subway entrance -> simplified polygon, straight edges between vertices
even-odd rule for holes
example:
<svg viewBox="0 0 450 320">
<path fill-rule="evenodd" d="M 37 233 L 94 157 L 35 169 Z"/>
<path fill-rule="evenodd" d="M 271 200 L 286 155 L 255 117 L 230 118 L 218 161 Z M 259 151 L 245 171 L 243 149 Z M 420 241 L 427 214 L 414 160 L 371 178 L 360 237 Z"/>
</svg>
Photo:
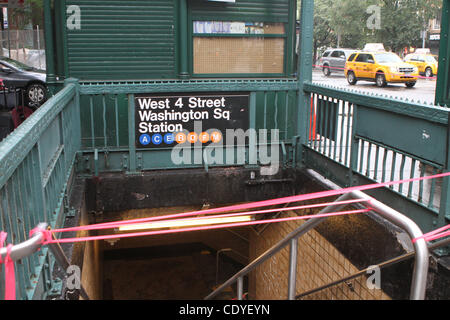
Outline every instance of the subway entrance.
<svg viewBox="0 0 450 320">
<path fill-rule="evenodd" d="M 201 300 L 211 292 L 215 287 L 240 270 L 248 261 L 248 228 L 229 229 L 157 236 L 103 241 L 99 244 L 99 253 L 101 292 L 102 300 Z M 158 211 L 162 213 L 191 211 L 199 208 L 193 207 L 179 207 L 177 208 L 159 208 Z M 231 288 L 220 298 L 227 299 L 232 299 L 236 297 L 236 291 Z M 144 214 L 148 210 L 140 210 Z"/>
</svg>

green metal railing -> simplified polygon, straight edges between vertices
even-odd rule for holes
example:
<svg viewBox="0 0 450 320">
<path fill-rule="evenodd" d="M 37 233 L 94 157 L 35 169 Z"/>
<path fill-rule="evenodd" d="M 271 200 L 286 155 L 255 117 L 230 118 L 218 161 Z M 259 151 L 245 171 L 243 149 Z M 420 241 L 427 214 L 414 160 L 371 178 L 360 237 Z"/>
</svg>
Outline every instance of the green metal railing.
<svg viewBox="0 0 450 320">
<path fill-rule="evenodd" d="M 29 238 L 29 232 L 43 221 L 53 228 L 60 226 L 64 217 L 66 193 L 71 182 L 75 156 L 80 147 L 80 139 L 79 96 L 76 82 L 67 81 L 66 87 L 40 108 L 17 129 L 0 143 L 0 229 L 8 233 L 7 242 L 16 244 L 23 242 Z M 53 278 L 52 273 L 54 260 L 46 247 L 39 252 L 16 263 L 17 295 L 18 299 L 45 299 L 53 290 L 57 291 L 59 284 Z M 0 287 L 0 295 L 5 291 Z"/>
<path fill-rule="evenodd" d="M 191 166 L 178 166 L 171 162 L 170 149 L 135 149 L 134 95 L 141 93 L 248 92 L 250 96 L 249 127 L 253 129 L 279 129 L 281 162 L 295 168 L 311 168 L 342 187 L 404 178 L 421 177 L 450 169 L 450 134 L 448 109 L 385 97 L 364 95 L 344 90 L 312 84 L 313 20 L 313 0 L 301 2 L 301 35 L 297 78 L 255 79 L 189 79 L 187 53 L 181 50 L 179 71 L 183 79 L 167 80 L 112 81 L 84 81 L 66 80 L 65 86 L 6 139 L 0 143 L 0 229 L 9 233 L 8 242 L 16 244 L 28 239 L 28 232 L 43 221 L 53 228 L 61 226 L 66 210 L 65 204 L 74 177 L 95 175 L 105 172 L 123 172 L 134 174 L 148 170 L 212 166 L 209 162 Z M 425 232 L 447 224 L 450 217 L 450 178 L 441 180 L 373 190 L 370 195 L 407 215 Z M 18 295 L 19 299 L 44 299 L 53 293 L 57 295 L 60 284 L 52 276 L 54 257 L 44 248 L 39 252 L 16 263 Z M 59 42 L 54 42 L 50 0 L 44 0 L 46 16 L 47 80 L 50 88 L 57 88 L 56 74 L 62 78 L 67 74 L 67 61 L 60 61 L 55 65 L 53 50 Z M 246 158 L 243 165 L 248 165 L 252 151 L 246 146 L 236 146 L 246 148 Z M 60 16 L 56 22 L 62 26 L 63 22 Z M 185 43 L 181 49 L 188 50 Z M 449 48 L 445 42 L 441 47 Z"/>
<path fill-rule="evenodd" d="M 251 81 L 246 84 L 250 95 L 250 129 L 280 129 L 280 152 L 283 156 L 283 163 L 290 166 L 311 168 L 338 184 L 345 186 L 430 175 L 448 169 L 446 153 L 448 132 L 448 110 L 443 108 L 374 96 L 366 97 L 354 92 L 344 91 L 303 82 L 303 91 L 292 90 L 292 81 L 270 82 L 269 88 L 263 86 L 270 81 Z M 133 117 L 135 109 L 133 95 L 140 92 L 161 92 L 165 87 L 161 84 L 152 82 L 128 91 L 134 85 L 113 84 L 101 85 L 83 84 L 68 80 L 64 88 L 37 111 L 20 127 L 0 144 L 0 228 L 9 233 L 8 242 L 19 243 L 27 239 L 29 231 L 40 222 L 47 222 L 52 228 L 60 226 L 66 210 L 65 201 L 75 176 L 90 176 L 104 172 L 126 172 L 132 174 L 149 170 L 191 167 L 171 164 L 170 150 L 140 150 L 135 147 L 135 134 Z M 378 199 L 407 214 L 426 232 L 448 222 L 446 194 L 447 181 L 440 181 L 419 183 L 378 190 L 373 195 Z M 19 298 L 24 299 L 44 299 L 53 293 L 57 294 L 59 283 L 52 278 L 54 259 L 45 248 L 38 253 L 16 264 Z M 192 84 L 179 81 L 172 89 L 177 93 L 185 83 L 194 92 L 210 91 L 210 86 L 196 79 Z M 236 90 L 231 81 L 225 81 L 230 91 Z M 309 102 L 306 108 L 299 108 L 303 100 Z M 401 133 L 407 131 L 409 136 L 402 138 Z M 240 80 L 236 86 L 246 87 Z M 307 110 L 303 115 L 299 110 Z"/>
<path fill-rule="evenodd" d="M 441 172 L 447 168 L 448 138 L 448 123 L 449 111 L 445 108 L 378 96 L 370 96 L 320 85 L 304 83 L 304 93 L 311 105 L 307 109 L 306 143 L 304 146 L 303 163 L 306 167 L 315 169 L 326 177 L 343 186 L 357 185 L 367 183 L 392 181 L 429 176 Z M 390 187 L 377 192 L 388 203 L 392 203 L 397 210 L 408 213 L 425 230 L 430 230 L 447 223 L 450 216 L 446 207 L 447 178 L 429 181 L 409 183 Z"/>
<path fill-rule="evenodd" d="M 189 93 L 214 92 L 218 94 L 222 92 L 248 92 L 250 97 L 249 106 L 249 128 L 258 130 L 277 130 L 279 134 L 280 146 L 280 159 L 284 164 L 292 159 L 292 146 L 296 130 L 297 106 L 297 91 L 298 83 L 296 79 L 216 79 L 214 80 L 171 80 L 137 81 L 80 82 L 81 147 L 77 164 L 77 172 L 81 174 L 89 174 L 101 172 L 115 172 L 119 171 L 136 172 L 147 170 L 215 166 L 204 162 L 191 165 L 174 165 L 171 160 L 171 149 L 166 148 L 136 149 L 135 144 L 136 139 L 134 94 L 164 93 L 177 92 Z M 235 165 L 249 165 L 250 159 L 249 145 L 235 145 L 233 152 L 238 148 L 245 148 L 246 155 L 244 163 L 235 161 Z M 224 154 L 225 160 L 227 151 L 225 147 Z M 269 144 L 272 138 L 268 136 Z M 202 151 L 206 148 L 199 146 Z"/>
<path fill-rule="evenodd" d="M 141 87 L 137 84 L 114 84 L 102 85 L 101 94 L 93 84 L 81 85 L 75 80 L 67 80 L 63 89 L 48 101 L 0 144 L 0 229 L 9 233 L 8 243 L 18 244 L 28 239 L 29 232 L 41 222 L 45 222 L 52 228 L 61 227 L 67 211 L 67 200 L 73 179 L 78 176 L 90 176 L 104 172 L 124 171 L 132 174 L 146 170 L 180 168 L 190 168 L 188 165 L 177 166 L 172 163 L 169 149 L 136 150 L 133 116 L 135 110 L 133 94 L 141 92 L 161 92 L 171 84 L 155 82 L 146 83 Z M 291 162 L 291 147 L 294 133 L 297 101 L 296 81 L 288 80 L 235 81 L 229 80 L 226 91 L 236 91 L 237 87 L 246 87 L 250 95 L 250 128 L 263 129 L 278 129 L 281 135 L 279 148 L 283 163 Z M 54 257 L 46 247 L 37 253 L 16 263 L 18 299 L 45 299 L 53 295 L 57 296 L 62 284 L 60 280 L 53 278 Z M 189 84 L 179 80 L 173 90 L 178 91 L 186 85 L 194 92 L 209 92 L 211 81 L 195 81 Z M 246 159 L 242 165 L 248 165 L 250 154 L 249 146 L 237 146 L 246 148 Z M 4 284 L 0 281 L 0 293 Z M 207 169 L 212 164 L 206 163 Z"/>
</svg>

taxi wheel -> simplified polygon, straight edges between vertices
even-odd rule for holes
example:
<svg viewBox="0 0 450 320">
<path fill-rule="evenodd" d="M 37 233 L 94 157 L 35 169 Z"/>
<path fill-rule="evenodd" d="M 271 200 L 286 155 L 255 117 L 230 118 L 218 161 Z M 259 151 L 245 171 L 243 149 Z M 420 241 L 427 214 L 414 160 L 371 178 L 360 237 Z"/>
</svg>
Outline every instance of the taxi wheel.
<svg viewBox="0 0 450 320">
<path fill-rule="evenodd" d="M 428 67 L 427 69 L 426 67 L 425 73 L 425 77 L 429 78 L 433 77 L 433 73 L 432 69 Z"/>
<path fill-rule="evenodd" d="M 357 79 L 353 71 L 348 71 L 347 78 L 348 83 L 351 85 L 355 85 L 357 83 Z"/>
<path fill-rule="evenodd" d="M 411 88 L 415 86 L 416 82 L 407 82 L 409 83 L 405 83 L 406 87 Z"/>
<path fill-rule="evenodd" d="M 376 80 L 376 85 L 379 87 L 385 87 L 387 84 L 386 79 L 384 73 L 377 73 Z"/>
</svg>

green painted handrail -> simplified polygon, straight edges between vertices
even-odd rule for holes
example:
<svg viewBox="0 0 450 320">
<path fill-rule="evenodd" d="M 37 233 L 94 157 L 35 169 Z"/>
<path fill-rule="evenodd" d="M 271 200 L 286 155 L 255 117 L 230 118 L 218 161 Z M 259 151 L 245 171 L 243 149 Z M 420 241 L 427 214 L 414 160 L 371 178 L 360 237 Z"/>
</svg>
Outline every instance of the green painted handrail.
<svg viewBox="0 0 450 320">
<path fill-rule="evenodd" d="M 64 198 L 70 181 L 76 154 L 80 148 L 80 129 L 78 85 L 75 80 L 67 80 L 64 88 L 38 109 L 4 140 L 0 144 L 0 230 L 8 233 L 7 242 L 15 245 L 27 241 L 29 232 L 40 223 L 46 223 L 53 228 L 60 227 L 64 217 Z M 43 248 L 40 252 L 23 259 L 22 263 L 16 265 L 17 299 L 36 299 L 43 300 L 51 294 L 56 294 L 61 283 L 52 278 L 54 262 L 53 256 L 49 254 L 47 248 Z"/>
<path fill-rule="evenodd" d="M 43 133 L 57 116 L 66 106 L 69 101 L 74 98 L 76 91 L 76 84 L 70 84 L 62 90 L 43 105 L 29 118 L 0 143 L 0 187 L 4 186 L 6 182 L 25 158 L 29 152 L 37 142 Z"/>
</svg>

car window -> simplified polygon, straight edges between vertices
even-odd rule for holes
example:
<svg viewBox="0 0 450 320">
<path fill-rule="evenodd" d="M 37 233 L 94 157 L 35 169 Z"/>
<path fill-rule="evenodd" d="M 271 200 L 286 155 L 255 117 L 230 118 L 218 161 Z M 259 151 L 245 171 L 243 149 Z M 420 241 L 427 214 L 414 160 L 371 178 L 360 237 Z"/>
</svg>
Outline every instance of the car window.
<svg viewBox="0 0 450 320">
<path fill-rule="evenodd" d="M 331 55 L 331 57 L 337 58 L 341 56 L 340 55 L 341 51 L 333 51 Z"/>
<path fill-rule="evenodd" d="M 417 61 L 421 62 L 425 62 L 425 58 L 422 56 L 417 56 Z"/>
<path fill-rule="evenodd" d="M 2 57 L 1 62 L 1 63 L 9 68 L 15 68 L 18 70 L 32 71 L 33 69 L 33 68 L 27 65 L 15 60 L 4 57 Z"/>
<path fill-rule="evenodd" d="M 355 61 L 356 62 L 367 62 L 368 58 L 368 55 L 366 54 L 359 54 Z"/>
<path fill-rule="evenodd" d="M 426 56 L 425 58 L 426 62 L 432 63 L 436 63 L 437 62 L 435 58 L 432 56 Z"/>
<path fill-rule="evenodd" d="M 0 72 L 12 71 L 11 67 L 3 63 L 0 63 Z"/>
<path fill-rule="evenodd" d="M 358 53 L 354 53 L 349 57 L 348 61 L 350 61 L 350 62 L 354 60 L 354 59 L 357 54 Z"/>
<path fill-rule="evenodd" d="M 323 57 L 328 57 L 330 53 L 330 51 L 326 51 L 323 55 Z"/>
</svg>

